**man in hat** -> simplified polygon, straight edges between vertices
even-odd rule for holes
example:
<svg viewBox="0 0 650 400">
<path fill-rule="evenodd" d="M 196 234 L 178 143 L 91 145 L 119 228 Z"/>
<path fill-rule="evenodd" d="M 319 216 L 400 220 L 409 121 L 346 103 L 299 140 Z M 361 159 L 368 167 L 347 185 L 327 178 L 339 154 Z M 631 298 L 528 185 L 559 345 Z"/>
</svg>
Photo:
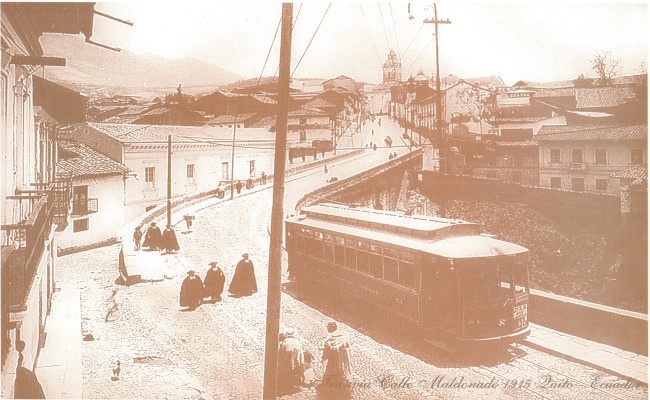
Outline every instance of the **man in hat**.
<svg viewBox="0 0 650 400">
<path fill-rule="evenodd" d="M 279 344 L 278 361 L 278 395 L 290 394 L 296 391 L 296 387 L 300 386 L 302 382 L 303 353 L 303 349 L 299 340 L 295 337 L 296 331 L 294 327 L 289 326 L 285 330 L 285 339 Z"/>
<path fill-rule="evenodd" d="M 199 276 L 193 270 L 189 270 L 186 277 L 181 285 L 180 296 L 180 307 L 188 307 L 187 310 L 191 311 L 197 308 L 201 304 L 204 293 L 204 286 Z"/>
<path fill-rule="evenodd" d="M 249 257 L 248 253 L 244 253 L 241 260 L 237 264 L 235 272 L 229 288 L 229 292 L 236 297 L 247 296 L 251 295 L 257 291 L 257 287 L 253 263 L 247 258 Z"/>
<path fill-rule="evenodd" d="M 148 246 L 150 250 L 158 250 L 160 247 L 162 236 L 161 230 L 157 227 L 155 222 L 151 222 L 151 223 L 146 233 L 145 239 L 142 246 L 146 247 Z"/>
<path fill-rule="evenodd" d="M 173 251 L 179 251 L 180 248 L 174 231 L 170 225 L 163 232 L 159 247 L 166 252 L 164 254 L 169 254 Z"/>
<path fill-rule="evenodd" d="M 221 268 L 219 267 L 217 261 L 213 261 L 209 263 L 210 267 L 207 272 L 204 280 L 204 284 L 206 291 L 206 295 L 209 295 L 211 303 L 215 303 L 218 301 L 222 301 L 221 293 L 223 293 L 225 282 L 225 275 Z"/>
</svg>

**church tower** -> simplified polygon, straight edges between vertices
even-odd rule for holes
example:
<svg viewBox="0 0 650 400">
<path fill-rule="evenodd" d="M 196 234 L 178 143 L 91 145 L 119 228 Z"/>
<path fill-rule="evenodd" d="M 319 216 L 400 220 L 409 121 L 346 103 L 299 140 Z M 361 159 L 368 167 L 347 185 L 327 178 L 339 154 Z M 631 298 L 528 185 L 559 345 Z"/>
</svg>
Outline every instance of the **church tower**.
<svg viewBox="0 0 650 400">
<path fill-rule="evenodd" d="M 402 78 L 402 66 L 397 56 L 391 48 L 387 59 L 383 66 L 383 82 L 394 83 L 401 82 Z"/>
</svg>

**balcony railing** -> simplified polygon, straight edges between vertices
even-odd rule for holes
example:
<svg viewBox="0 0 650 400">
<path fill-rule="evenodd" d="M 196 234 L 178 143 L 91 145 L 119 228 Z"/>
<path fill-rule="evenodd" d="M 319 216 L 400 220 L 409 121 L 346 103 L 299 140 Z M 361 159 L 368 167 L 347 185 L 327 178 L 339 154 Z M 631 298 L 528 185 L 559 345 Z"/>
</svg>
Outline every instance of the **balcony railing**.
<svg viewBox="0 0 650 400">
<path fill-rule="evenodd" d="M 90 198 L 85 202 L 73 202 L 73 206 L 72 213 L 73 216 L 79 216 L 86 215 L 98 212 L 98 198 Z"/>
<path fill-rule="evenodd" d="M 585 163 L 580 163 L 574 162 L 569 164 L 569 169 L 572 170 L 577 171 L 581 171 L 586 170 L 587 166 Z"/>
<path fill-rule="evenodd" d="M 54 217 L 54 201 L 55 193 L 53 184 L 49 189 L 35 195 L 30 194 L 24 195 L 8 196 L 5 205 L 11 207 L 13 202 L 14 209 L 21 211 L 27 210 L 26 216 L 22 218 L 23 212 L 20 213 L 22 220 L 12 223 L 2 225 L 2 253 L 12 250 L 7 262 L 2 264 L 3 276 L 8 279 L 9 291 L 9 304 L 12 309 L 18 307 L 17 311 L 24 309 L 27 294 L 44 251 L 48 237 L 52 229 Z"/>
</svg>

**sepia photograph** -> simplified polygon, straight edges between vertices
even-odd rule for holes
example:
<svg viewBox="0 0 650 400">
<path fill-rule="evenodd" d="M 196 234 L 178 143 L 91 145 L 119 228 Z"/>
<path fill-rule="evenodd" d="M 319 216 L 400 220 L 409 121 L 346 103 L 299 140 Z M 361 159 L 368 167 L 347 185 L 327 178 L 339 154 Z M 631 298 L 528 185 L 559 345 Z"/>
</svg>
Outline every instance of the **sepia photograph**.
<svg viewBox="0 0 650 400">
<path fill-rule="evenodd" d="M 2 399 L 387 400 L 436 399 L 648 399 L 648 4 L 615 2 L 385 2 L 173 1 L 100 2 L 0 2 L 2 63 L 0 100 L 1 332 Z"/>
</svg>

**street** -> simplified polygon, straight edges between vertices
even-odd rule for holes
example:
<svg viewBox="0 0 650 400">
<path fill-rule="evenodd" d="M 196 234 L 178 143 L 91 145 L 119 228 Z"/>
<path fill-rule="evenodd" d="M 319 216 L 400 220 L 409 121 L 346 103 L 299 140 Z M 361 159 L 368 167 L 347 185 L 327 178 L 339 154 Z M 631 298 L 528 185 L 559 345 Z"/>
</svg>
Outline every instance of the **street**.
<svg viewBox="0 0 650 400">
<path fill-rule="evenodd" d="M 272 187 L 218 204 L 197 213 L 192 232 L 185 232 L 184 224 L 177 225 L 180 253 L 162 256 L 169 276 L 163 282 L 141 283 L 128 287 L 116 285 L 119 246 L 105 247 L 60 258 L 57 275 L 58 285 L 75 285 L 81 289 L 82 334 L 94 338 L 83 343 L 83 398 L 171 398 L 260 399 L 262 394 L 267 282 L 267 270 L 272 189 Z M 422 343 L 409 329 L 365 306 L 338 301 L 335 294 L 324 293 L 284 282 L 280 326 L 294 326 L 304 348 L 317 356 L 313 367 L 318 380 L 324 371 L 320 358 L 322 342 L 326 336 L 326 323 L 334 319 L 351 340 L 351 359 L 355 399 L 470 398 L 611 398 L 610 394 L 589 385 L 596 376 L 607 382 L 618 379 L 593 369 L 524 346 L 511 348 L 469 366 Z M 194 269 L 203 279 L 211 261 L 218 261 L 226 275 L 226 292 L 236 264 L 243 252 L 248 252 L 254 264 L 259 291 L 250 297 L 235 298 L 225 295 L 222 303 L 204 304 L 192 312 L 183 312 L 179 306 L 179 288 L 188 270 Z M 321 166 L 286 179 L 285 214 L 290 214 L 299 197 L 323 185 L 328 175 L 342 178 L 387 160 L 389 152 L 408 153 L 408 147 L 369 149 L 361 156 L 329 164 L 327 175 Z M 399 129 L 384 116 L 382 126 L 367 122 L 362 131 L 363 138 L 392 136 L 394 145 L 402 144 Z M 624 398 L 647 398 L 647 389 L 636 388 L 619 392 Z M 319 393 L 313 387 L 292 395 L 291 399 L 316 398 Z M 121 380 L 111 382 L 112 368 L 117 359 L 122 362 Z M 455 379 L 473 386 L 443 386 Z"/>
</svg>

